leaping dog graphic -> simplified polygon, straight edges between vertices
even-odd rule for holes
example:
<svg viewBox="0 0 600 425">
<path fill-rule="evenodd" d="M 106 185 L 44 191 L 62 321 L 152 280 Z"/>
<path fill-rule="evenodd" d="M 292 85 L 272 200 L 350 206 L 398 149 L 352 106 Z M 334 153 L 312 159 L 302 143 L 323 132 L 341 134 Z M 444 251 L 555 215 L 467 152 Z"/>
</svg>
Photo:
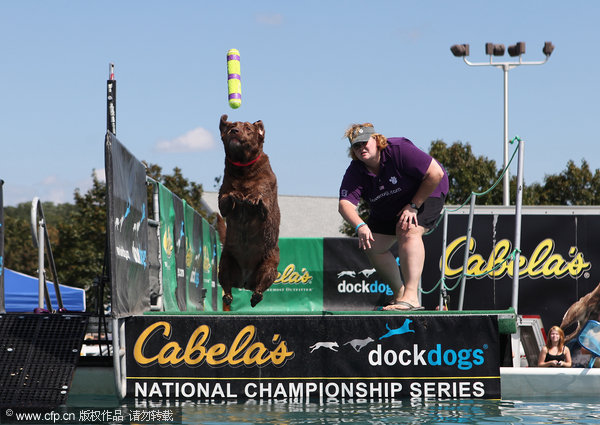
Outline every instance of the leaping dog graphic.
<svg viewBox="0 0 600 425">
<path fill-rule="evenodd" d="M 374 341 L 372 338 L 368 337 L 364 339 L 354 339 L 350 341 L 345 343 L 344 345 L 346 345 L 350 344 L 355 350 L 355 351 L 360 352 L 361 349 L 370 343 Z"/>
<path fill-rule="evenodd" d="M 318 342 L 313 345 L 309 347 L 311 349 L 311 353 L 317 349 L 321 348 L 322 347 L 331 349 L 331 350 L 336 352 L 339 351 L 335 348 L 339 348 L 339 346 L 337 342 Z"/>
<path fill-rule="evenodd" d="M 414 333 L 415 331 L 411 329 L 409 329 L 409 325 L 414 321 L 412 320 L 407 318 L 401 327 L 392 330 L 386 322 L 386 327 L 389 331 L 384 335 L 379 338 L 379 340 L 390 337 L 395 335 L 399 335 L 410 332 Z"/>
<path fill-rule="evenodd" d="M 364 276 L 368 278 L 369 277 L 376 272 L 376 269 L 374 268 L 370 268 L 372 269 L 364 269 L 359 272 L 359 273 L 364 275 Z"/>
</svg>

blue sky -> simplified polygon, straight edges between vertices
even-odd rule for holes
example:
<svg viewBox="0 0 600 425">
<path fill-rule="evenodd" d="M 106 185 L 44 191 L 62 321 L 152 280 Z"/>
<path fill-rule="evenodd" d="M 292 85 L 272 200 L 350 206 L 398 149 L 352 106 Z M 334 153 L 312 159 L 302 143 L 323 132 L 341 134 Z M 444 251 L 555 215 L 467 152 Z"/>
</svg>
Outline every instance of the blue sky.
<svg viewBox="0 0 600 425">
<path fill-rule="evenodd" d="M 349 162 L 343 132 L 353 122 L 372 122 L 377 130 L 387 136 L 405 136 L 426 151 L 433 140 L 470 142 L 475 153 L 503 164 L 503 71 L 490 67 L 472 68 L 450 54 L 451 44 L 470 43 L 472 61 L 485 62 L 484 44 L 526 42 L 525 61 L 541 60 L 544 41 L 552 41 L 556 48 L 549 61 L 543 66 L 522 66 L 509 71 L 509 134 L 525 140 L 525 183 L 542 182 L 545 175 L 561 173 L 570 159 L 579 165 L 585 158 L 593 170 L 600 167 L 598 135 L 599 57 L 594 50 L 599 41 L 600 2 L 593 1 L 328 1 L 113 1 L 11 1 L 0 3 L 0 78 L 2 82 L 0 178 L 4 180 L 4 204 L 12 206 L 39 196 L 42 201 L 72 202 L 75 189 L 88 190 L 94 170 L 102 177 L 104 170 L 103 141 L 106 128 L 105 90 L 110 61 L 114 63 L 117 83 L 117 136 L 138 159 L 160 165 L 166 174 L 180 166 L 184 176 L 214 191 L 214 178 L 223 174 L 224 156 L 218 132 L 219 117 L 226 112 L 232 120 L 263 121 L 266 129 L 265 147 L 278 178 L 280 195 L 337 196 L 340 180 Z M 241 53 L 242 107 L 234 111 L 227 104 L 226 52 L 233 47 Z"/>
</svg>

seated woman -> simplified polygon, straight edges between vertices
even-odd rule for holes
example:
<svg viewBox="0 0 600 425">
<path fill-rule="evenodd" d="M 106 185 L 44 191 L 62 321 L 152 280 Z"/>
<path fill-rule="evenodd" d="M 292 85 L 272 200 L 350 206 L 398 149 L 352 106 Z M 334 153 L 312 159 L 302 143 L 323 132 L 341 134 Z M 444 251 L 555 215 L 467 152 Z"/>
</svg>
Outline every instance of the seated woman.
<svg viewBox="0 0 600 425">
<path fill-rule="evenodd" d="M 563 330 L 558 326 L 553 326 L 549 332 L 546 344 L 541 351 L 538 358 L 538 367 L 571 367 L 572 363 L 571 354 L 569 348 L 565 344 L 565 339 Z"/>
</svg>

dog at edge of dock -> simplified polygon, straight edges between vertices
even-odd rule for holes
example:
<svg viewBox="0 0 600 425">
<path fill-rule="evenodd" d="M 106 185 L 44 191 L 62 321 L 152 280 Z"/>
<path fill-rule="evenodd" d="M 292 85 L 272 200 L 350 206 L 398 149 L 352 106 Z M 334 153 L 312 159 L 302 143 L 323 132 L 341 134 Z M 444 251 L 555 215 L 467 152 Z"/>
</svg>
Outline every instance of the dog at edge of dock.
<svg viewBox="0 0 600 425">
<path fill-rule="evenodd" d="M 225 310 L 229 310 L 232 299 L 231 287 L 242 288 L 253 292 L 250 306 L 255 307 L 263 298 L 263 294 L 277 278 L 277 269 L 280 258 L 278 243 L 280 220 L 280 213 L 277 196 L 277 179 L 270 165 L 269 158 L 263 151 L 265 131 L 262 121 L 250 122 L 228 122 L 228 115 L 221 115 L 219 128 L 225 152 L 225 165 L 223 181 L 218 193 L 218 205 L 220 213 L 226 222 L 217 226 L 223 245 L 219 266 L 219 280 L 224 292 L 223 301 Z"/>
<path fill-rule="evenodd" d="M 576 324 L 576 329 L 565 337 L 565 343 L 576 337 L 582 329 L 585 324 L 590 320 L 600 320 L 600 284 L 598 284 L 594 290 L 583 296 L 569 307 L 564 316 L 560 327 L 564 330 L 574 324 Z"/>
</svg>

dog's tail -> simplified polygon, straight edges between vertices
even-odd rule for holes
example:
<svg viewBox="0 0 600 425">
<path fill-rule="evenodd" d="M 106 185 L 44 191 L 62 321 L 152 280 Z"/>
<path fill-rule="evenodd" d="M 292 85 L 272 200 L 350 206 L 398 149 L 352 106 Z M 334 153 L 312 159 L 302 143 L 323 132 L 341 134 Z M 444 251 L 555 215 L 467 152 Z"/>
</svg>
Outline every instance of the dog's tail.
<svg viewBox="0 0 600 425">
<path fill-rule="evenodd" d="M 216 216 L 216 228 L 221 244 L 223 245 L 225 244 L 226 232 L 226 224 L 225 220 L 221 215 L 217 213 Z"/>
</svg>

